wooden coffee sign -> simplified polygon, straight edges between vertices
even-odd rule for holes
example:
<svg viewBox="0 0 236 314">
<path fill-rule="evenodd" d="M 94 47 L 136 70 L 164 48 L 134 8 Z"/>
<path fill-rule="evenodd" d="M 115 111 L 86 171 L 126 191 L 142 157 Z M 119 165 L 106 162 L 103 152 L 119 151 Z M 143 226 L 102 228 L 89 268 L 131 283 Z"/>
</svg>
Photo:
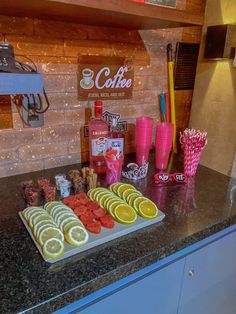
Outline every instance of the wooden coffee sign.
<svg viewBox="0 0 236 314">
<path fill-rule="evenodd" d="M 134 75 L 134 71 L 131 61 L 124 58 L 113 57 L 91 56 L 82 56 L 79 58 L 78 75 L 78 94 L 79 100 L 94 100 L 101 99 L 105 100 L 122 99 L 127 99 L 132 97 Z"/>
</svg>

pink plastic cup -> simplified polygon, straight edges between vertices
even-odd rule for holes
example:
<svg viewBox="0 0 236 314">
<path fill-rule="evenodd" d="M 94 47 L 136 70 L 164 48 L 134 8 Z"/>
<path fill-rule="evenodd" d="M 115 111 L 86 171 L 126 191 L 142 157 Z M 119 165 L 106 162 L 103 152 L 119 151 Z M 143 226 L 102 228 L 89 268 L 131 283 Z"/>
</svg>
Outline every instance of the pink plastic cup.
<svg viewBox="0 0 236 314">
<path fill-rule="evenodd" d="M 119 182 L 120 180 L 122 168 L 123 160 L 124 160 L 124 156 L 121 156 L 117 159 L 105 158 L 106 164 L 107 165 L 106 172 L 106 183 L 107 185 L 111 185 L 112 183 Z"/>
<path fill-rule="evenodd" d="M 135 142 L 136 146 L 140 145 L 142 146 L 147 145 L 145 146 L 150 146 L 152 141 L 153 120 L 153 118 L 147 117 L 146 117 L 143 116 L 141 117 L 136 118 L 135 137 Z"/>
<path fill-rule="evenodd" d="M 140 166 L 142 165 L 144 161 L 148 161 L 150 146 L 152 142 L 153 119 L 153 118 L 142 116 L 137 118 L 136 119 L 135 137 L 136 157 L 136 163 Z"/>
<path fill-rule="evenodd" d="M 140 166 L 142 166 L 144 162 L 147 162 L 149 157 L 150 145 L 147 146 L 147 145 L 144 146 L 138 145 L 136 147 L 136 163 Z"/>
<path fill-rule="evenodd" d="M 174 129 L 174 125 L 172 123 L 168 123 L 162 122 L 164 123 L 158 123 L 157 126 L 156 130 L 155 147 L 155 156 L 156 156 L 155 160 L 155 164 L 156 168 L 162 170 L 167 168 L 168 164 L 169 157 L 172 145 Z"/>
</svg>

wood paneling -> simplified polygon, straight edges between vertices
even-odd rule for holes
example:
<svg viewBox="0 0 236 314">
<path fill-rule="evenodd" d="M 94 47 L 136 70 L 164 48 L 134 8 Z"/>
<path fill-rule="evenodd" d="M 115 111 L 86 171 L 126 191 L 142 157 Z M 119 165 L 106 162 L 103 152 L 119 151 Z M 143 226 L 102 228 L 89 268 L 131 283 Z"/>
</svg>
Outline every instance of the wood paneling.
<svg viewBox="0 0 236 314">
<path fill-rule="evenodd" d="M 179 10 L 165 7 L 149 5 L 149 4 L 136 3 L 128 0 L 111 1 L 103 0 L 96 1 L 92 0 L 49 0 L 45 1 L 39 0 L 23 0 L 19 1 L 11 0 L 1 0 L 0 5 L 1 14 L 6 15 L 11 15 L 33 17 L 39 18 L 54 19 L 80 23 L 81 24 L 109 26 L 133 29 L 150 29 L 159 28 L 178 27 L 190 25 L 203 25 L 203 18 L 201 14 L 190 11 Z"/>
<path fill-rule="evenodd" d="M 14 128 L 13 127 L 13 120 L 11 106 L 11 100 L 9 95 L 1 95 L 0 98 L 0 129 Z"/>
</svg>

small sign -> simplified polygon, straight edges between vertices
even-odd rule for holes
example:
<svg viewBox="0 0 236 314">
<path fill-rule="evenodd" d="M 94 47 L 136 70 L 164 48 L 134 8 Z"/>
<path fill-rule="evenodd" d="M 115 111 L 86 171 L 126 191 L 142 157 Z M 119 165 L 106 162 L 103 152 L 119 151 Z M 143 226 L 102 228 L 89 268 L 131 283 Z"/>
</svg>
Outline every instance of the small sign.
<svg viewBox="0 0 236 314">
<path fill-rule="evenodd" d="M 116 57 L 105 58 L 101 56 L 82 56 L 79 58 L 78 75 L 78 96 L 79 100 L 94 100 L 101 99 L 106 100 L 123 99 L 127 99 L 132 97 L 133 86 L 134 76 L 134 71 L 131 61 L 124 58 Z"/>
<path fill-rule="evenodd" d="M 120 114 L 111 112 L 109 111 L 104 111 L 103 114 L 103 119 L 107 121 L 109 124 L 109 128 L 110 130 L 112 120 L 115 118 L 117 122 L 117 130 L 122 133 L 125 133 L 127 130 L 127 121 L 123 120 L 124 121 L 119 121 L 119 120 L 121 116 Z M 84 125 L 84 137 L 89 137 L 89 130 L 88 125 Z"/>
<path fill-rule="evenodd" d="M 176 8 L 176 0 L 145 0 L 145 3 L 156 5 L 165 6 L 169 7 Z"/>
</svg>

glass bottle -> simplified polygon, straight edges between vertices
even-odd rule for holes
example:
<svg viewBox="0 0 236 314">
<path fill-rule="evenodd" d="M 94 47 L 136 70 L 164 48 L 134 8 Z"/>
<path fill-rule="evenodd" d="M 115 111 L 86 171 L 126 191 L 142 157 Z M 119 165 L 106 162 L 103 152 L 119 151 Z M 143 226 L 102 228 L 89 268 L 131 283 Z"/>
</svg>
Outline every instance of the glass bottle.
<svg viewBox="0 0 236 314">
<path fill-rule="evenodd" d="M 103 121 L 102 115 L 103 109 L 103 105 L 102 101 L 97 101 L 95 102 L 94 111 L 94 118 L 91 119 L 89 123 L 89 155 L 90 167 L 94 169 L 94 172 L 98 174 L 105 173 L 106 171 L 106 165 L 104 156 L 106 152 L 107 147 L 108 131 L 108 122 L 104 120 Z"/>
<path fill-rule="evenodd" d="M 118 122 L 116 118 L 112 118 L 112 120 L 109 135 L 107 147 L 109 149 L 116 150 L 117 152 L 117 156 L 124 155 L 124 139 L 125 137 L 123 132 L 119 131 L 117 122 Z"/>
</svg>

